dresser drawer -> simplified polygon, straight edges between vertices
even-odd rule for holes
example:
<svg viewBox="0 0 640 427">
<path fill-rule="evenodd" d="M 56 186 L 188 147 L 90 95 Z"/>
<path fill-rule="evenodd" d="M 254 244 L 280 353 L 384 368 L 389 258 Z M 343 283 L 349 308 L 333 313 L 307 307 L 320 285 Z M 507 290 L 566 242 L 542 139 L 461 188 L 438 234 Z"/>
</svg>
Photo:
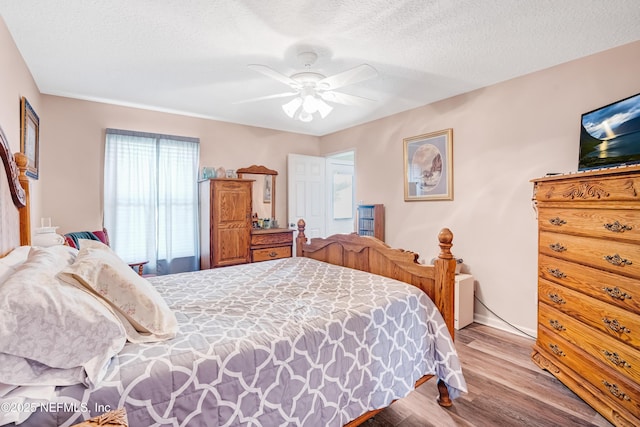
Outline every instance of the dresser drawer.
<svg viewBox="0 0 640 427">
<path fill-rule="evenodd" d="M 610 202 L 624 202 L 627 204 L 640 201 L 640 195 L 636 189 L 640 189 L 640 177 L 637 173 L 633 175 L 628 175 L 595 177 L 582 179 L 567 179 L 561 182 L 555 181 L 542 181 L 536 182 L 535 189 L 536 194 L 535 198 L 539 203 L 552 202 L 564 202 L 578 204 L 585 202 L 595 202 L 600 204 Z"/>
<path fill-rule="evenodd" d="M 539 320 L 540 324 L 577 346 L 596 359 L 623 375 L 633 379 L 636 383 L 640 383 L 640 351 L 624 344 L 611 337 L 591 328 L 571 317 L 545 304 L 539 304 Z"/>
<path fill-rule="evenodd" d="M 539 276 L 545 279 L 559 284 L 624 309 L 640 315 L 640 282 L 636 279 L 629 278 L 612 273 L 581 265 L 568 261 L 544 255 L 540 255 L 538 260 Z"/>
<path fill-rule="evenodd" d="M 291 257 L 292 253 L 291 246 L 280 246 L 282 247 L 277 247 L 252 250 L 252 261 L 255 262 Z"/>
<path fill-rule="evenodd" d="M 537 345 L 552 359 L 576 372 L 588 383 L 599 390 L 606 399 L 630 412 L 636 417 L 640 417 L 640 391 L 635 383 L 617 372 L 597 362 L 578 348 L 541 325 L 538 330 Z"/>
<path fill-rule="evenodd" d="M 615 338 L 623 343 L 640 349 L 640 316 L 633 314 L 614 306 L 605 303 L 570 289 L 559 286 L 543 279 L 539 279 L 539 291 L 538 298 L 540 303 L 546 304 L 578 320 Z"/>
<path fill-rule="evenodd" d="M 580 234 L 592 237 L 601 237 L 611 239 L 628 240 L 636 242 L 640 241 L 640 215 L 638 210 L 584 209 L 550 209 L 540 208 L 538 214 L 540 230 L 572 234 Z"/>
<path fill-rule="evenodd" d="M 280 232 L 266 233 L 252 233 L 251 238 L 251 246 L 266 246 L 289 245 L 293 245 L 293 230 L 285 230 Z"/>
<path fill-rule="evenodd" d="M 568 260 L 613 272 L 617 274 L 640 278 L 640 245 L 605 239 L 598 239 L 540 231 L 539 236 L 539 253 Z"/>
</svg>

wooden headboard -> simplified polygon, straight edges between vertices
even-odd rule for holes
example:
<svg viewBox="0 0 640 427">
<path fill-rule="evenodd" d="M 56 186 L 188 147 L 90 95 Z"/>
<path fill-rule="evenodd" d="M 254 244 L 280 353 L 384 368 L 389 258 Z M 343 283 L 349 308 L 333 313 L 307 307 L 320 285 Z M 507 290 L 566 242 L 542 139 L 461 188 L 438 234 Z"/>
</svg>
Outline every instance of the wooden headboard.
<svg viewBox="0 0 640 427">
<path fill-rule="evenodd" d="M 450 250 L 452 245 L 453 235 L 449 229 L 445 228 L 438 235 L 440 253 L 433 266 L 418 264 L 418 254 L 400 249 L 394 249 L 383 242 L 372 237 L 358 235 L 355 233 L 334 235 L 327 238 L 312 238 L 308 244 L 305 234 L 305 224 L 304 220 L 298 220 L 298 235 L 296 239 L 296 256 L 302 256 L 373 273 L 405 282 L 420 288 L 432 299 L 442 315 L 453 339 L 454 336 L 454 301 L 456 261 Z"/>
<path fill-rule="evenodd" d="M 4 256 L 14 248 L 21 245 L 30 245 L 31 241 L 29 191 L 29 181 L 26 175 L 27 159 L 22 153 L 16 153 L 15 157 L 11 154 L 8 141 L 2 129 L 0 127 L 0 155 L 3 171 L 0 173 L 4 177 L 0 179 L 0 256 Z"/>
</svg>

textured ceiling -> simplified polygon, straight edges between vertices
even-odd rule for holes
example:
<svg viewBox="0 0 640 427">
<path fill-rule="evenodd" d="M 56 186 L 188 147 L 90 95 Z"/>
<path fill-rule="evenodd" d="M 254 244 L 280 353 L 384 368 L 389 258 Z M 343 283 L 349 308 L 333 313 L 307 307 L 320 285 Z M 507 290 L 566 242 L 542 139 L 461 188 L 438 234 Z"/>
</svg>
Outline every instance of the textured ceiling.
<svg viewBox="0 0 640 427">
<path fill-rule="evenodd" d="M 640 39 L 640 0 L 428 0 L 406 1 L 382 0 L 75 0 L 0 0 L 0 12 L 42 93 L 141 107 L 312 135 L 323 135 L 545 68 Z M 264 64 L 288 76 L 303 69 L 296 54 L 312 48 L 320 57 L 311 70 L 329 76 L 365 63 L 377 68 L 379 77 L 342 88 L 342 92 L 376 100 L 366 107 L 336 105 L 330 116 L 305 123 L 288 118 L 280 107 L 288 98 L 239 103 L 243 100 L 290 91 L 286 85 L 248 68 L 247 64 Z"/>
</svg>

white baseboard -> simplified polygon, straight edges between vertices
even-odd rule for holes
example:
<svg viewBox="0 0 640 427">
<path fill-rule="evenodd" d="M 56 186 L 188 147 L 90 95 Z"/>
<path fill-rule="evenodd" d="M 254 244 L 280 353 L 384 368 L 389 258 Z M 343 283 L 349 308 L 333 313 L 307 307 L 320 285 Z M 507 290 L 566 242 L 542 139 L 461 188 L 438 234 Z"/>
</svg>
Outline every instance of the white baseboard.
<svg viewBox="0 0 640 427">
<path fill-rule="evenodd" d="M 474 313 L 474 322 L 488 326 L 511 333 L 528 338 L 537 337 L 537 330 L 531 330 L 530 328 L 522 327 L 518 325 L 514 325 L 519 329 L 516 329 L 510 325 L 499 319 L 491 316 L 487 316 Z"/>
</svg>

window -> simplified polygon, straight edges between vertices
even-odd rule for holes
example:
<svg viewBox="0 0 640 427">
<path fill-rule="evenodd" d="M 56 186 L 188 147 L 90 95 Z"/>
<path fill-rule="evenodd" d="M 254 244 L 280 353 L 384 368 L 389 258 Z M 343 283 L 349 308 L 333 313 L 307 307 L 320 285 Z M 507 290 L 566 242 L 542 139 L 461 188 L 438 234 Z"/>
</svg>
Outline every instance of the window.
<svg viewBox="0 0 640 427">
<path fill-rule="evenodd" d="M 107 129 L 105 148 L 104 183 L 104 224 L 109 233 L 111 247 L 126 261 L 131 262 L 148 260 L 147 271 L 162 274 L 197 270 L 199 265 L 198 242 L 198 198 L 197 185 L 199 150 L 199 139 Z"/>
</svg>

